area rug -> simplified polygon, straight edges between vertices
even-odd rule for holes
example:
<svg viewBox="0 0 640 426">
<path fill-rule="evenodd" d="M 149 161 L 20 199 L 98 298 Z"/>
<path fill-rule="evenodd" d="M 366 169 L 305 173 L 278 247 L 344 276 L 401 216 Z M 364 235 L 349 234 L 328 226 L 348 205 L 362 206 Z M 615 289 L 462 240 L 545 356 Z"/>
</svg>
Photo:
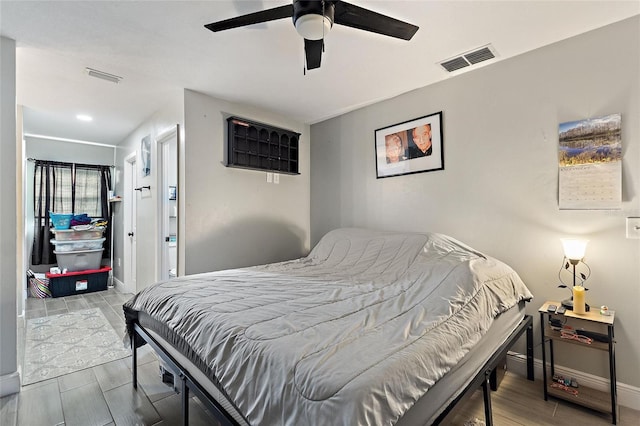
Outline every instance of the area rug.
<svg viewBox="0 0 640 426">
<path fill-rule="evenodd" d="M 464 423 L 464 426 L 485 426 L 485 421 L 477 418 L 475 418 L 473 419 L 468 421 Z"/>
<path fill-rule="evenodd" d="M 81 370 L 126 357 L 131 354 L 130 350 L 125 348 L 121 339 L 98 308 L 93 308 L 74 312 L 45 317 L 31 319 L 27 321 L 25 333 L 26 338 L 24 356 L 22 385 L 26 385 L 49 379 Z"/>
</svg>

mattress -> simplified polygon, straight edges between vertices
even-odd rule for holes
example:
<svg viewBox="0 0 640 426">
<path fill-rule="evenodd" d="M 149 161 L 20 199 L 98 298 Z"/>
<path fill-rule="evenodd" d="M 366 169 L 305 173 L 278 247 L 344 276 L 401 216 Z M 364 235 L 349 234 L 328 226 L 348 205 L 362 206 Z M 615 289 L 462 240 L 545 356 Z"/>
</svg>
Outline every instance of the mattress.
<svg viewBox="0 0 640 426">
<path fill-rule="evenodd" d="M 496 318 L 491 327 L 474 348 L 465 355 L 461 361 L 457 364 L 417 401 L 398 422 L 396 426 L 408 426 L 431 425 L 445 409 L 453 402 L 480 371 L 499 346 L 503 344 L 524 318 L 525 314 L 525 303 L 523 302 L 501 314 Z"/>
<path fill-rule="evenodd" d="M 525 285 L 510 267 L 451 238 L 440 234 L 393 233 L 356 229 L 341 229 L 328 233 L 307 257 L 289 262 L 184 277 L 148 287 L 125 304 L 128 325 L 136 320 L 182 354 L 216 386 L 224 398 L 230 401 L 248 424 L 317 424 L 320 419 L 331 419 L 332 424 L 397 424 L 425 397 L 448 372 L 457 367 L 490 330 L 495 321 L 521 301 L 532 297 Z"/>
</svg>

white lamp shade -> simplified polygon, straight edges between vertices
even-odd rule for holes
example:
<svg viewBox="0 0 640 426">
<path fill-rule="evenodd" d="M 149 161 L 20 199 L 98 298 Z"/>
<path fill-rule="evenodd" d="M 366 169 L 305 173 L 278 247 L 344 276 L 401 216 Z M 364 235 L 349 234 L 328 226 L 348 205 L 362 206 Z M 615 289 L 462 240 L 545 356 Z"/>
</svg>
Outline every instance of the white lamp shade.
<svg viewBox="0 0 640 426">
<path fill-rule="evenodd" d="M 560 239 L 563 245 L 564 254 L 567 259 L 574 260 L 581 260 L 584 258 L 587 244 L 588 244 L 589 240 L 581 239 L 569 238 Z"/>
<path fill-rule="evenodd" d="M 332 26 L 331 20 L 321 15 L 311 13 L 298 17 L 295 23 L 296 31 L 304 38 L 310 40 L 318 40 L 323 39 L 326 34 L 328 34 Z"/>
</svg>

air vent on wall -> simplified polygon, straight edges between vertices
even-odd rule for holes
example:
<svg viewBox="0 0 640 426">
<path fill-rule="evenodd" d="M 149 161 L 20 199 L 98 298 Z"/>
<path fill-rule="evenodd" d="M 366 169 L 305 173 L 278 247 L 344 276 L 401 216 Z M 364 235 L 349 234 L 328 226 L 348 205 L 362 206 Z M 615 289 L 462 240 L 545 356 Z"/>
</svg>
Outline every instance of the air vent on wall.
<svg viewBox="0 0 640 426">
<path fill-rule="evenodd" d="M 491 45 L 488 45 L 440 62 L 440 65 L 449 72 L 451 72 L 473 65 L 492 59 L 496 57 L 495 51 Z"/>
</svg>

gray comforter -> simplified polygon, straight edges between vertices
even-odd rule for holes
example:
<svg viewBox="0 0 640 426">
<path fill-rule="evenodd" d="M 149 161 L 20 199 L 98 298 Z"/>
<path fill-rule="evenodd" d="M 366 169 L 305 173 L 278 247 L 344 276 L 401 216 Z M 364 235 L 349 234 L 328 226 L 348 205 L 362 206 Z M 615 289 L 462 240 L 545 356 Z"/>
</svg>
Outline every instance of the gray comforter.
<svg viewBox="0 0 640 426">
<path fill-rule="evenodd" d="M 144 324 L 162 335 L 204 371 L 219 386 L 251 425 L 392 425 L 479 341 L 497 315 L 532 296 L 517 274 L 507 265 L 480 253 L 449 237 L 438 234 L 391 233 L 356 229 L 340 229 L 327 234 L 306 258 L 275 264 L 187 276 L 147 287 L 124 305 L 130 321 L 145 317 Z"/>
</svg>

